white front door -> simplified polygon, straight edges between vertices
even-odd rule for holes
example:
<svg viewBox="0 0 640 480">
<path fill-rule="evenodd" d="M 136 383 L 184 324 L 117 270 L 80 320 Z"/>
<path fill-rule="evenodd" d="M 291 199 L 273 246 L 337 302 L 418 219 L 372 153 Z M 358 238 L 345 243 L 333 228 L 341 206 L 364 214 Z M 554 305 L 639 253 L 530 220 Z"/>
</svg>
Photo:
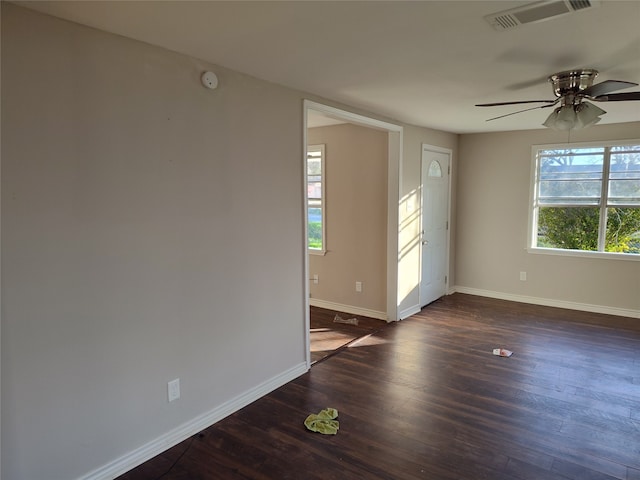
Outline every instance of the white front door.
<svg viewBox="0 0 640 480">
<path fill-rule="evenodd" d="M 448 249 L 448 210 L 449 196 L 450 152 L 440 150 L 423 144 L 422 149 L 422 194 L 421 271 L 420 294 L 420 307 L 424 306 L 436 300 L 447 293 Z"/>
</svg>

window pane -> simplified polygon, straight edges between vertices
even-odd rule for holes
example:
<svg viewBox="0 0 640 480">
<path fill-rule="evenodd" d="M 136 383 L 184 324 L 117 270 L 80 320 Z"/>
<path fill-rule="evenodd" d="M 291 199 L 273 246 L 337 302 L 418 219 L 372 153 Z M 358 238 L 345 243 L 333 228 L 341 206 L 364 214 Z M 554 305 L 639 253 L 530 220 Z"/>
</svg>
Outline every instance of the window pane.
<svg viewBox="0 0 640 480">
<path fill-rule="evenodd" d="M 325 157 L 325 145 L 308 145 L 306 166 L 307 174 L 307 215 L 308 233 L 307 244 L 309 249 L 324 251 L 326 248 L 324 236 L 325 224 L 325 200 L 324 196 L 325 176 Z"/>
<path fill-rule="evenodd" d="M 307 160 L 307 175 L 320 175 L 321 173 L 322 161 L 321 157 L 317 158 L 313 158 L 310 153 Z"/>
<path fill-rule="evenodd" d="M 435 160 L 433 160 L 430 165 L 428 171 L 428 176 L 431 177 L 442 177 L 442 170 L 441 166 L 439 162 Z"/>
<path fill-rule="evenodd" d="M 545 151 L 540 160 L 538 201 L 540 205 L 572 204 L 599 205 L 601 194 L 604 157 L 600 154 L 595 154 L 590 151 L 594 149 L 583 149 L 562 155 L 549 155 L 549 151 Z"/>
<path fill-rule="evenodd" d="M 627 153 L 611 154 L 611 160 L 609 182 L 609 196 L 608 201 L 609 205 L 636 205 L 640 206 L 640 151 L 636 153 Z"/>
<path fill-rule="evenodd" d="M 618 146 L 612 146 L 611 149 L 612 152 L 633 152 L 640 153 L 640 145 L 620 145 Z"/>
<path fill-rule="evenodd" d="M 540 181 L 539 205 L 566 204 L 599 205 L 602 185 L 601 180 L 593 181 Z"/>
<path fill-rule="evenodd" d="M 568 149 L 560 149 L 544 150 L 540 151 L 540 155 L 545 156 L 561 156 L 582 155 L 586 155 L 596 153 L 602 154 L 604 151 L 604 147 L 592 147 L 588 148 Z"/>
<path fill-rule="evenodd" d="M 549 207 L 541 207 L 538 212 L 538 222 L 537 243 L 538 247 L 594 251 L 598 250 L 599 207 L 565 207 L 561 208 Z"/>
<path fill-rule="evenodd" d="M 310 205 L 308 209 L 308 247 L 315 249 L 322 249 L 322 210 L 321 208 Z"/>
<path fill-rule="evenodd" d="M 319 181 L 315 182 L 309 182 L 308 185 L 308 190 L 307 194 L 309 199 L 321 199 L 322 197 L 322 183 Z"/>
<path fill-rule="evenodd" d="M 606 240 L 605 251 L 623 253 L 640 254 L 640 208 L 607 208 L 607 217 Z"/>
</svg>

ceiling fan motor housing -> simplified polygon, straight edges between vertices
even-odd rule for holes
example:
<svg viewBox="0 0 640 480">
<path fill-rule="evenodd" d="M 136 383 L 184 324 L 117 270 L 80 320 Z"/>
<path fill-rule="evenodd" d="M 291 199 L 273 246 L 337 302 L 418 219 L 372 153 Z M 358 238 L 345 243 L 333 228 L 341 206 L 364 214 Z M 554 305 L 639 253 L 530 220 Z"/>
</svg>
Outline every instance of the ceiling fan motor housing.
<svg viewBox="0 0 640 480">
<path fill-rule="evenodd" d="M 586 69 L 582 70 L 565 71 L 550 76 L 548 80 L 552 84 L 555 96 L 558 97 L 562 97 L 568 95 L 575 95 L 583 91 L 592 86 L 595 78 L 598 74 L 598 71 L 594 69 Z"/>
</svg>

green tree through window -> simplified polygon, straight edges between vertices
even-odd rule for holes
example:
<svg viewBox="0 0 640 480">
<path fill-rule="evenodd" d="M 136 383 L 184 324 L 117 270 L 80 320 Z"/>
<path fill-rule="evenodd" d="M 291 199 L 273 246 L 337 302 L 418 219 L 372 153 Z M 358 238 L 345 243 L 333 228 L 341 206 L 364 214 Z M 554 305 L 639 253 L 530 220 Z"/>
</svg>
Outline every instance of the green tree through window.
<svg viewBox="0 0 640 480">
<path fill-rule="evenodd" d="M 326 220 L 325 201 L 325 149 L 324 145 L 309 145 L 307 149 L 306 171 L 307 185 L 307 198 L 308 250 L 322 253 L 326 249 L 325 240 L 325 224 Z"/>
</svg>

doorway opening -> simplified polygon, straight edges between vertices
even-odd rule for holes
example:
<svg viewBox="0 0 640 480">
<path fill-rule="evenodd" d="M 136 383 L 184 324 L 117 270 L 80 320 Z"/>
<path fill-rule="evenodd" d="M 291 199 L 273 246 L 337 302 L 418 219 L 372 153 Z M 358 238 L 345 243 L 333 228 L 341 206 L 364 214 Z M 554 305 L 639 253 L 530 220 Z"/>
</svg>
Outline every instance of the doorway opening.
<svg viewBox="0 0 640 480">
<path fill-rule="evenodd" d="M 304 154 L 305 242 L 309 242 L 310 222 L 312 232 L 322 232 L 322 248 L 310 248 L 309 243 L 305 244 L 304 281 L 305 321 L 307 364 L 311 365 L 310 344 L 310 310 L 311 306 L 343 312 L 345 316 L 358 316 L 387 321 L 397 321 L 398 231 L 399 172 L 402 143 L 402 127 L 318 103 L 305 100 L 303 115 L 304 122 L 303 135 Z M 318 168 L 322 163 L 314 160 L 311 171 L 307 167 L 309 145 L 313 145 L 312 153 L 318 152 L 318 145 L 323 145 L 323 158 L 331 159 L 332 145 L 317 140 L 318 127 L 337 126 L 334 130 L 346 135 L 356 131 L 365 135 L 384 149 L 382 160 L 366 165 L 372 167 L 372 172 L 367 172 L 366 168 L 335 177 L 335 181 L 351 182 L 353 198 L 359 198 L 375 189 L 376 196 L 370 196 L 372 202 L 383 202 L 367 211 L 351 211 L 351 218 L 357 221 L 339 223 L 327 230 L 326 224 L 316 225 L 320 221 L 327 221 L 327 212 L 344 211 L 355 208 L 347 198 L 333 202 Z M 332 228 L 334 234 L 339 228 L 352 236 L 359 249 L 375 251 L 376 262 L 381 264 L 375 272 L 361 272 L 356 265 L 346 265 L 355 255 L 339 258 L 338 248 L 332 251 Z M 326 276 L 316 267 L 319 256 L 324 263 L 336 262 L 345 267 L 351 267 L 348 274 L 333 270 L 331 275 Z M 376 212 L 369 223 L 376 223 L 379 234 L 367 237 L 356 222 L 372 212 Z M 328 285 L 338 288 L 324 299 L 318 294 L 311 299 L 311 285 L 316 292 L 319 284 L 322 288 Z M 368 295 L 376 295 L 376 302 L 373 306 L 365 301 Z M 369 153 L 356 151 L 351 155 L 368 158 Z M 314 272 L 310 270 L 310 259 L 313 255 Z M 332 168 L 329 159 L 325 164 L 328 171 Z M 368 140 L 359 145 L 370 145 Z M 313 234 L 316 243 L 318 234 Z"/>
</svg>

